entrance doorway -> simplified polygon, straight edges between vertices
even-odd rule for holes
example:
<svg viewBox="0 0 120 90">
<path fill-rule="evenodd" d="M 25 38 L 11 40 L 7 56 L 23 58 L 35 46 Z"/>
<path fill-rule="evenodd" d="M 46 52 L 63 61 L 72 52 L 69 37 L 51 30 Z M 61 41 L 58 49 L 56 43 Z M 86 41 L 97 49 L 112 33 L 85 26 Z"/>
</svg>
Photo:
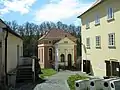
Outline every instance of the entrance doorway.
<svg viewBox="0 0 120 90">
<path fill-rule="evenodd" d="M 91 65 L 89 60 L 83 60 L 83 72 L 86 72 L 87 74 L 91 72 L 90 71 L 91 66 L 89 65 Z"/>
<path fill-rule="evenodd" d="M 119 62 L 113 61 L 105 61 L 106 65 L 106 76 L 120 76 L 120 66 Z"/>
<path fill-rule="evenodd" d="M 115 76 L 119 76 L 119 62 L 115 62 L 113 61 L 111 62 L 112 66 L 112 75 Z"/>
<path fill-rule="evenodd" d="M 105 61 L 106 65 L 106 76 L 111 76 L 111 66 L 110 61 Z"/>
<path fill-rule="evenodd" d="M 72 55 L 70 54 L 68 54 L 68 69 L 71 69 L 72 65 Z"/>
</svg>

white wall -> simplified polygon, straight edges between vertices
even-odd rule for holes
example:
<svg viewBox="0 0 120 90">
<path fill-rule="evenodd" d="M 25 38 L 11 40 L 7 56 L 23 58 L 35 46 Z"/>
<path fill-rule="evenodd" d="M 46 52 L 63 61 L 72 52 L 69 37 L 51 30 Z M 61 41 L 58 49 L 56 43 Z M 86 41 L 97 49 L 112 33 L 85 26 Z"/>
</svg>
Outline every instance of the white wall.
<svg viewBox="0 0 120 90">
<path fill-rule="evenodd" d="M 17 58 L 18 60 L 17 55 L 17 45 L 19 45 L 19 57 L 22 56 L 23 56 L 23 40 L 10 33 L 8 35 L 8 41 L 7 54 L 7 72 L 11 71 L 12 69 L 16 68 L 18 62 Z"/>
</svg>

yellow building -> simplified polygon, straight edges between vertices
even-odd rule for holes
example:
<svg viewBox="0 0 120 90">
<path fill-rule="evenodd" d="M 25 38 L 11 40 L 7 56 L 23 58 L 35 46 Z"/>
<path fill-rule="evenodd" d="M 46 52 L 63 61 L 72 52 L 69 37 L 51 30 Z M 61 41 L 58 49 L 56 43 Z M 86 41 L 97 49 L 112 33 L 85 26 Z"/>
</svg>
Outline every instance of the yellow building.
<svg viewBox="0 0 120 90">
<path fill-rule="evenodd" d="M 20 58 L 20 56 L 23 56 L 23 41 L 21 37 L 13 31 L 0 19 L 0 78 L 1 80 L 2 76 L 6 75 L 6 73 L 8 73 L 17 68 L 17 66 L 19 62 L 18 62 Z"/>
<path fill-rule="evenodd" d="M 119 56 L 120 50 L 120 12 L 120 0 L 97 0 L 92 6 L 91 8 L 90 8 L 85 12 L 79 16 L 77 17 L 80 18 L 81 18 L 82 25 L 81 35 L 82 33 L 82 70 L 85 72 L 90 73 L 96 76 L 120 76 L 120 63 L 119 65 L 120 59 L 120 54 Z"/>
<path fill-rule="evenodd" d="M 65 66 L 69 69 L 71 69 L 73 65 L 74 67 L 76 62 L 77 57 L 76 42 L 77 39 L 69 33 L 66 32 L 62 30 L 56 29 L 52 29 L 50 30 L 43 35 L 38 41 L 38 57 L 40 60 L 41 69 L 42 68 L 50 68 L 54 67 L 56 68 L 59 66 L 57 65 Z"/>
</svg>

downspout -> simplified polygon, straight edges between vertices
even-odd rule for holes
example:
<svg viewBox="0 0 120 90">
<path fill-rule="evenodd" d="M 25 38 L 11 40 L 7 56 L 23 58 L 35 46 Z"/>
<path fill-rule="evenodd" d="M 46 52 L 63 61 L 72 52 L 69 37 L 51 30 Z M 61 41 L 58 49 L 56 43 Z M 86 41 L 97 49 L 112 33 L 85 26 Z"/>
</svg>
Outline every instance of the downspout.
<svg viewBox="0 0 120 90">
<path fill-rule="evenodd" d="M 5 42 L 5 81 L 6 85 L 8 85 L 8 81 L 7 72 L 7 43 L 8 33 L 8 29 L 6 27 L 6 31 Z"/>
</svg>

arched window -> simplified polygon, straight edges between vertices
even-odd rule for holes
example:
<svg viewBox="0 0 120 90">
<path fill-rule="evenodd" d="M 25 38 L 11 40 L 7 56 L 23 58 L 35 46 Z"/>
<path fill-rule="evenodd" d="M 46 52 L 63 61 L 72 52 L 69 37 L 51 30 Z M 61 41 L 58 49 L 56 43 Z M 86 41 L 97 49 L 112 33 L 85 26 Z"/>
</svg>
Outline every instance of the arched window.
<svg viewBox="0 0 120 90">
<path fill-rule="evenodd" d="M 65 62 L 65 55 L 63 54 L 61 54 L 60 58 L 61 56 L 61 62 Z"/>
<path fill-rule="evenodd" d="M 52 60 L 52 52 L 53 52 L 51 47 L 49 50 L 49 60 Z"/>
</svg>

